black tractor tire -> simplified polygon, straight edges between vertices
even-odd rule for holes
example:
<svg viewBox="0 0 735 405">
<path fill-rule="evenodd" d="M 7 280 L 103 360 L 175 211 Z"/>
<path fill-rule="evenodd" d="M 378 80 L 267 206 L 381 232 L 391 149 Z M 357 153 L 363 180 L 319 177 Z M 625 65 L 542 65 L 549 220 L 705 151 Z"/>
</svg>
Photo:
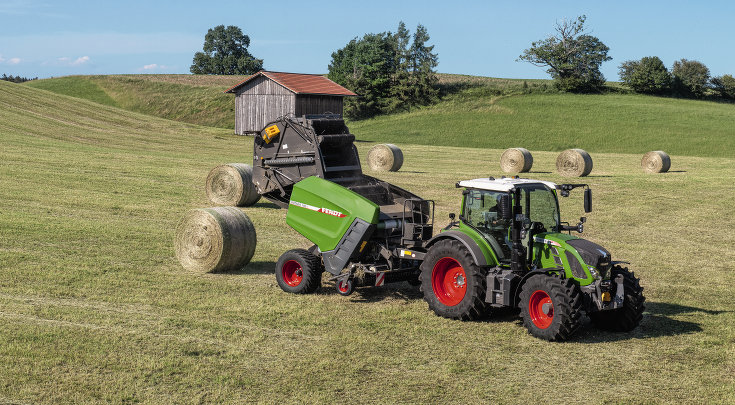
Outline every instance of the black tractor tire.
<svg viewBox="0 0 735 405">
<path fill-rule="evenodd" d="M 598 328 L 606 331 L 615 332 L 629 332 L 635 329 L 639 325 L 643 318 L 643 313 L 645 309 L 643 291 L 644 288 L 640 286 L 639 279 L 635 278 L 634 273 L 629 271 L 627 267 L 623 267 L 616 265 L 611 271 L 611 279 L 613 280 L 619 275 L 623 275 L 624 298 L 623 307 L 612 310 L 588 313 L 591 322 Z"/>
<path fill-rule="evenodd" d="M 321 275 L 324 269 L 320 259 L 308 251 L 303 249 L 294 249 L 286 252 L 280 257 L 276 264 L 275 273 L 278 284 L 283 291 L 298 294 L 307 294 L 315 292 L 321 285 Z"/>
<path fill-rule="evenodd" d="M 567 339 L 575 333 L 581 324 L 581 311 L 583 300 L 578 287 L 569 279 L 563 279 L 558 275 L 539 274 L 530 277 L 522 286 L 520 297 L 520 306 L 523 322 L 529 333 L 535 337 L 549 341 L 562 341 Z"/>
<path fill-rule="evenodd" d="M 430 248 L 420 268 L 421 290 L 430 309 L 440 316 L 453 319 L 466 320 L 475 320 L 484 316 L 489 311 L 489 305 L 485 302 L 486 288 L 486 272 L 476 264 L 469 250 L 461 242 L 454 240 L 444 240 L 438 242 Z"/>
</svg>

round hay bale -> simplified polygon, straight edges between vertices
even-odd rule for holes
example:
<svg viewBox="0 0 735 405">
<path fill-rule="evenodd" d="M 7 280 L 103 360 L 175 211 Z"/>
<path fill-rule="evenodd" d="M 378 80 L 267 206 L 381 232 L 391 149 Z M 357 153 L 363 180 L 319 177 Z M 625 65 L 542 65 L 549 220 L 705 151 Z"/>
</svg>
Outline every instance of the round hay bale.
<svg viewBox="0 0 735 405">
<path fill-rule="evenodd" d="M 647 173 L 663 173 L 667 172 L 670 168 L 671 163 L 669 155 L 662 151 L 652 151 L 645 154 L 642 159 L 641 164 L 643 170 Z"/>
<path fill-rule="evenodd" d="M 588 175 L 592 171 L 593 165 L 592 159 L 588 153 L 581 149 L 568 149 L 561 153 L 556 160 L 556 169 L 559 174 L 565 177 L 583 177 Z"/>
<path fill-rule="evenodd" d="M 533 158 L 530 152 L 524 148 L 511 148 L 506 150 L 505 150 L 501 157 L 500 163 L 502 171 L 509 173 L 521 173 L 528 172 L 531 170 L 533 163 Z"/>
<path fill-rule="evenodd" d="M 218 166 L 211 170 L 206 181 L 206 193 L 208 198 L 213 204 L 227 206 L 251 206 L 259 201 L 260 197 L 255 186 L 252 181 L 252 166 L 240 163 L 231 163 Z"/>
<path fill-rule="evenodd" d="M 390 144 L 379 144 L 372 147 L 368 152 L 367 158 L 370 169 L 374 171 L 390 171 L 394 172 L 399 170 L 403 163 L 403 155 L 401 150 L 396 145 Z"/>
<path fill-rule="evenodd" d="M 188 270 L 200 273 L 227 271 L 240 269 L 246 265 L 253 257 L 257 243 L 255 228 L 247 215 L 236 207 L 216 207 L 190 210 L 177 225 L 175 236 L 175 253 L 182 266 Z"/>
</svg>

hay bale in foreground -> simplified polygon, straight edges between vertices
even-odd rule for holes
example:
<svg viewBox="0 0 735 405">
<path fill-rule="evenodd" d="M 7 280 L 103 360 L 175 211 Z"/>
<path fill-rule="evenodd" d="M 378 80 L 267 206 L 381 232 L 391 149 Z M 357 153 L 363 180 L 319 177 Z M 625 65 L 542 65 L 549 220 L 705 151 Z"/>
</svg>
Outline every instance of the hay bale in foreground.
<svg viewBox="0 0 735 405">
<path fill-rule="evenodd" d="M 671 163 L 669 155 L 662 151 L 652 151 L 645 154 L 642 159 L 641 164 L 643 170 L 647 173 L 665 173 L 670 169 Z"/>
<path fill-rule="evenodd" d="M 524 148 L 511 148 L 506 150 L 505 150 L 501 157 L 500 164 L 503 171 L 507 173 L 521 173 L 528 172 L 531 170 L 533 163 L 533 158 L 530 152 Z"/>
<path fill-rule="evenodd" d="M 556 169 L 559 174 L 565 177 L 583 177 L 588 175 L 591 171 L 593 167 L 593 163 L 592 159 L 588 153 L 581 149 L 568 149 L 561 153 L 556 160 Z"/>
<path fill-rule="evenodd" d="M 175 253 L 182 266 L 188 270 L 200 273 L 216 272 L 236 270 L 245 266 L 253 257 L 257 243 L 255 228 L 247 215 L 236 207 L 216 207 L 191 210 L 185 215 L 177 226 L 175 236 Z"/>
<path fill-rule="evenodd" d="M 206 193 L 208 198 L 213 204 L 227 206 L 250 206 L 259 201 L 260 197 L 255 186 L 252 181 L 252 166 L 240 163 L 231 163 L 218 166 L 211 170 L 206 181 Z"/>
<path fill-rule="evenodd" d="M 367 158 L 370 169 L 374 171 L 390 171 L 395 172 L 399 170 L 403 163 L 403 155 L 401 150 L 394 144 L 379 144 L 372 147 L 368 152 Z"/>
</svg>

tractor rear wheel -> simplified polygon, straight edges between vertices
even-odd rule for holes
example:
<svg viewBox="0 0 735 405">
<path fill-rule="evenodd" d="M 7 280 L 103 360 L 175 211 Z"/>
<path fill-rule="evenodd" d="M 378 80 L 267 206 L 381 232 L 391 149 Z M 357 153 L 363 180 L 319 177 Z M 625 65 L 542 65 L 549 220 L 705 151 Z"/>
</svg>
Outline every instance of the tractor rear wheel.
<svg viewBox="0 0 735 405">
<path fill-rule="evenodd" d="M 579 328 L 580 324 L 582 301 L 581 293 L 571 279 L 563 279 L 557 275 L 538 274 L 531 277 L 523 284 L 520 296 L 520 307 L 524 325 L 533 336 L 550 341 L 559 341 L 566 340 Z"/>
<path fill-rule="evenodd" d="M 596 327 L 604 330 L 614 332 L 629 332 L 636 328 L 640 323 L 643 317 L 645 298 L 642 293 L 644 288 L 639 285 L 639 279 L 635 278 L 634 274 L 626 268 L 615 265 L 611 272 L 611 279 L 613 280 L 619 275 L 623 275 L 624 298 L 623 307 L 612 310 L 587 313 L 591 321 Z"/>
<path fill-rule="evenodd" d="M 286 292 L 301 294 L 314 293 L 321 285 L 321 275 L 324 270 L 320 259 L 308 251 L 303 249 L 294 249 L 286 252 L 282 255 L 277 262 L 275 272 L 277 281 L 281 289 Z"/>
<path fill-rule="evenodd" d="M 448 318 L 464 320 L 475 320 L 486 314 L 489 308 L 484 299 L 486 291 L 485 271 L 475 263 L 468 249 L 461 242 L 454 240 L 445 240 L 438 242 L 430 248 L 421 267 L 420 279 L 421 283 L 421 290 L 424 294 L 424 299 L 436 314 Z"/>
</svg>

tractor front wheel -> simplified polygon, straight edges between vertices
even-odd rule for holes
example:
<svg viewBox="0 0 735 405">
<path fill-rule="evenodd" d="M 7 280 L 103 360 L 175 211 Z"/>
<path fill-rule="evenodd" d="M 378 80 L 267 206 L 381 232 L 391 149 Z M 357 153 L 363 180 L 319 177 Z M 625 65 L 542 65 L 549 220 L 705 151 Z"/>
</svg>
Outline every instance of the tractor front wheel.
<svg viewBox="0 0 735 405">
<path fill-rule="evenodd" d="M 430 248 L 421 267 L 420 281 L 425 300 L 436 314 L 448 318 L 466 320 L 475 320 L 486 314 L 489 307 L 485 302 L 486 287 L 485 272 L 475 263 L 469 250 L 461 243 L 455 240 L 444 240 L 438 242 Z"/>
<path fill-rule="evenodd" d="M 320 259 L 308 251 L 303 249 L 294 249 L 286 252 L 280 257 L 276 264 L 276 268 L 275 272 L 277 281 L 281 289 L 286 292 L 301 294 L 314 293 L 321 285 L 321 274 L 324 270 L 322 265 Z"/>
<path fill-rule="evenodd" d="M 640 323 L 643 317 L 645 297 L 643 295 L 643 287 L 640 286 L 639 279 L 635 278 L 634 274 L 626 268 L 615 265 L 611 272 L 611 279 L 613 280 L 619 275 L 623 275 L 623 282 L 624 294 L 623 307 L 607 311 L 591 312 L 588 315 L 591 321 L 596 327 L 607 331 L 616 332 L 629 332 L 636 328 Z"/>
<path fill-rule="evenodd" d="M 582 301 L 580 292 L 570 279 L 563 279 L 557 275 L 538 274 L 531 277 L 523 284 L 520 296 L 520 307 L 524 325 L 533 336 L 550 341 L 559 341 L 566 340 L 579 328 L 580 324 Z"/>
</svg>

